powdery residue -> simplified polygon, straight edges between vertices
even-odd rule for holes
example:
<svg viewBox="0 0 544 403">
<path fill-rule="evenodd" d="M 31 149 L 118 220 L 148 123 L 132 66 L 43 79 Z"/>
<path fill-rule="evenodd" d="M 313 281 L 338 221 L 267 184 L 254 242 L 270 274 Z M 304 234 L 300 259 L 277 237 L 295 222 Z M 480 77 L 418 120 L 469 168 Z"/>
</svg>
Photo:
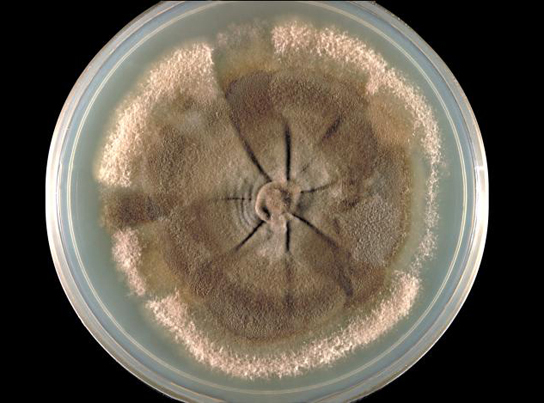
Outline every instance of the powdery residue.
<svg viewBox="0 0 544 403">
<path fill-rule="evenodd" d="M 116 231 L 112 236 L 113 242 L 113 257 L 119 270 L 126 276 L 126 280 L 132 292 L 139 296 L 144 296 L 147 290 L 145 281 L 139 273 L 139 268 L 141 261 L 142 251 L 137 230 L 130 229 Z"/>
<path fill-rule="evenodd" d="M 418 278 L 399 271 L 394 273 L 390 296 L 382 300 L 376 308 L 363 318 L 353 321 L 343 330 L 323 339 L 319 338 L 309 343 L 299 350 L 266 355 L 233 353 L 223 346 L 221 342 L 213 340 L 206 336 L 192 320 L 190 309 L 175 293 L 161 299 L 148 301 L 147 306 L 153 313 L 157 321 L 171 332 L 177 341 L 183 344 L 198 361 L 236 377 L 251 379 L 258 378 L 294 376 L 299 375 L 310 369 L 326 366 L 347 355 L 355 349 L 370 343 L 389 330 L 402 318 L 407 315 L 417 295 L 420 284 Z"/>
<path fill-rule="evenodd" d="M 131 185 L 133 172 L 131 163 L 146 149 L 143 145 L 142 134 L 146 133 L 152 114 L 157 107 L 173 101 L 182 94 L 198 102 L 204 103 L 216 95 L 216 84 L 211 56 L 212 48 L 206 44 L 202 43 L 175 51 L 150 71 L 145 79 L 140 91 L 121 105 L 117 113 L 117 121 L 106 143 L 97 176 L 100 183 L 107 186 L 117 186 L 126 188 Z"/>
<path fill-rule="evenodd" d="M 358 240 L 353 250 L 353 257 L 358 261 L 363 261 L 378 267 L 387 263 L 387 254 L 394 248 L 395 238 L 389 235 L 395 232 L 401 224 L 401 212 L 385 200 L 379 195 L 373 195 L 366 204 L 361 203 L 354 208 L 354 213 L 374 218 L 360 226 L 355 226 L 351 229 Z"/>
</svg>

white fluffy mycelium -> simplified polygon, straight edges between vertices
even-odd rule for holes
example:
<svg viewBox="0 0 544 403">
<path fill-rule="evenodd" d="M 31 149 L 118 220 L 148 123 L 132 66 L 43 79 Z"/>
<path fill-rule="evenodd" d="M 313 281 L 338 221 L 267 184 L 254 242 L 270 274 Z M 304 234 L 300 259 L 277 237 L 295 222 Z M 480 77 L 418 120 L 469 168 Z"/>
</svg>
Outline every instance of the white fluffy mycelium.
<svg viewBox="0 0 544 403">
<path fill-rule="evenodd" d="M 433 253 L 440 146 L 437 124 L 430 107 L 419 91 L 364 42 L 332 28 L 319 29 L 298 20 L 285 20 L 275 24 L 255 23 L 234 26 L 218 35 L 214 42 L 194 42 L 175 50 L 156 63 L 119 107 L 99 158 L 96 175 L 103 192 L 103 222 L 113 239 L 113 257 L 134 295 L 142 300 L 151 319 L 166 328 L 176 342 L 197 360 L 216 370 L 244 379 L 293 376 L 328 365 L 379 338 L 409 313 L 420 290 L 419 266 Z M 413 152 L 417 148 L 427 168 L 415 175 Z M 402 255 L 411 255 L 406 264 L 398 264 Z"/>
</svg>

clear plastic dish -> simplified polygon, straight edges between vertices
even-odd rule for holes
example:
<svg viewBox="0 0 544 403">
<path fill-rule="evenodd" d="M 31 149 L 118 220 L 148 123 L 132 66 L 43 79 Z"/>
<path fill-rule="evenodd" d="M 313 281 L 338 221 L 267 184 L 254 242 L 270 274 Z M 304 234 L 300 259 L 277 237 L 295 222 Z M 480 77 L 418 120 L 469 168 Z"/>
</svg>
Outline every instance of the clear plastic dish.
<svg viewBox="0 0 544 403">
<path fill-rule="evenodd" d="M 79 317 L 98 342 L 122 365 L 144 382 L 174 398 L 200 402 L 225 401 L 247 402 L 260 401 L 349 401 L 368 394 L 390 382 L 409 368 L 431 348 L 452 321 L 464 302 L 475 278 L 482 255 L 487 227 L 488 211 L 487 169 L 484 150 L 478 127 L 469 104 L 453 75 L 428 45 L 404 23 L 376 4 L 364 2 L 166 2 L 153 7 L 133 21 L 111 40 L 91 62 L 72 90 L 59 117 L 51 145 L 46 178 L 46 209 L 49 240 L 54 261 L 62 286 Z M 385 336 L 330 368 L 299 377 L 260 381 L 245 381 L 207 370 L 187 357 L 174 352 L 175 347 L 161 337 L 143 316 L 114 269 L 109 237 L 98 221 L 100 206 L 98 185 L 93 178 L 93 162 L 111 112 L 150 62 L 181 41 L 213 33 L 233 22 L 284 14 L 302 15 L 306 18 L 333 24 L 362 35 L 415 82 L 432 105 L 439 122 L 443 152 L 447 161 L 438 197 L 439 222 L 436 231 L 436 255 L 423 264 L 424 291 L 410 315 Z"/>
</svg>

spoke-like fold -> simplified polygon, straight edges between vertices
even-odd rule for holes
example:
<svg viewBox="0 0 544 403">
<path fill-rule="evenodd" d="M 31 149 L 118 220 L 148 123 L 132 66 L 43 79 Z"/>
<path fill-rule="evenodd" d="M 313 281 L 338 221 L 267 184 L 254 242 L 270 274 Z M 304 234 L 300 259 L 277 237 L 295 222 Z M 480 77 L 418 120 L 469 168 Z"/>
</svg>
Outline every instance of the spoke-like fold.
<svg viewBox="0 0 544 403">
<path fill-rule="evenodd" d="M 271 177 L 270 176 L 264 169 L 258 160 L 255 154 L 248 143 L 242 136 L 239 131 L 237 131 L 238 137 L 246 153 L 251 161 L 262 175 L 266 178 L 267 181 L 272 181 Z"/>
<path fill-rule="evenodd" d="M 219 201 L 241 201 L 239 200 L 245 201 L 249 201 L 253 200 L 252 198 L 240 197 L 226 197 L 217 199 L 215 200 Z"/>
<path fill-rule="evenodd" d="M 285 245 L 285 249 L 286 253 L 289 253 L 290 251 L 290 232 L 291 230 L 289 221 L 287 221 L 286 226 Z"/>
<path fill-rule="evenodd" d="M 305 224 L 313 231 L 326 241 L 329 245 L 335 247 L 335 248 L 339 248 L 335 241 L 307 220 L 304 218 L 296 214 L 293 214 L 293 216 Z"/>
<path fill-rule="evenodd" d="M 331 249 L 330 253 L 323 253 L 322 256 L 328 255 L 331 260 L 332 265 L 327 265 L 327 267 L 316 268 L 322 273 L 334 279 L 334 280 L 340 287 L 348 298 L 354 295 L 352 280 L 348 276 L 346 272 L 350 263 L 350 255 L 331 238 L 314 225 L 304 218 L 298 215 L 293 214 L 293 216 L 302 222 L 323 240 Z M 333 271 L 329 270 L 334 267 Z"/>
<path fill-rule="evenodd" d="M 234 250 L 237 251 L 253 237 L 259 229 L 264 223 L 265 222 L 261 220 L 245 238 L 236 246 L 235 246 Z"/>
<path fill-rule="evenodd" d="M 332 182 L 327 184 L 313 188 L 309 189 L 301 190 L 301 193 L 312 193 L 327 189 L 335 184 L 337 182 Z"/>
<path fill-rule="evenodd" d="M 288 181 L 290 180 L 291 162 L 291 132 L 288 124 L 286 122 L 284 132 L 286 153 L 285 160 L 286 160 L 285 173 L 286 180 Z"/>
</svg>

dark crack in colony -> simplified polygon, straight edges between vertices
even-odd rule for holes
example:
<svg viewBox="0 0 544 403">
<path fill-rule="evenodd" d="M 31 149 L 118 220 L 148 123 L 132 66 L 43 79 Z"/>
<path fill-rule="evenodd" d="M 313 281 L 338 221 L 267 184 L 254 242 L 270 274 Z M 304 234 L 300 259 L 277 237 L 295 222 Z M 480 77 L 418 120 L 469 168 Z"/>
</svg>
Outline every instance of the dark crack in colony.
<svg viewBox="0 0 544 403">
<path fill-rule="evenodd" d="M 411 139 L 421 126 L 424 140 L 435 134 L 423 99 L 391 70 L 381 68 L 385 62 L 359 41 L 332 30 L 320 30 L 296 21 L 274 26 L 260 23 L 238 26 L 218 35 L 215 44 L 199 43 L 178 49 L 149 71 L 139 90 L 124 101 L 101 155 L 97 173 L 103 196 L 103 221 L 113 240 L 113 257 L 133 293 L 143 299 L 153 320 L 161 324 L 192 356 L 218 370 L 243 378 L 295 375 L 328 364 L 377 338 L 408 313 L 420 286 L 414 267 L 394 269 L 411 230 L 414 176 L 410 160 Z"/>
</svg>

